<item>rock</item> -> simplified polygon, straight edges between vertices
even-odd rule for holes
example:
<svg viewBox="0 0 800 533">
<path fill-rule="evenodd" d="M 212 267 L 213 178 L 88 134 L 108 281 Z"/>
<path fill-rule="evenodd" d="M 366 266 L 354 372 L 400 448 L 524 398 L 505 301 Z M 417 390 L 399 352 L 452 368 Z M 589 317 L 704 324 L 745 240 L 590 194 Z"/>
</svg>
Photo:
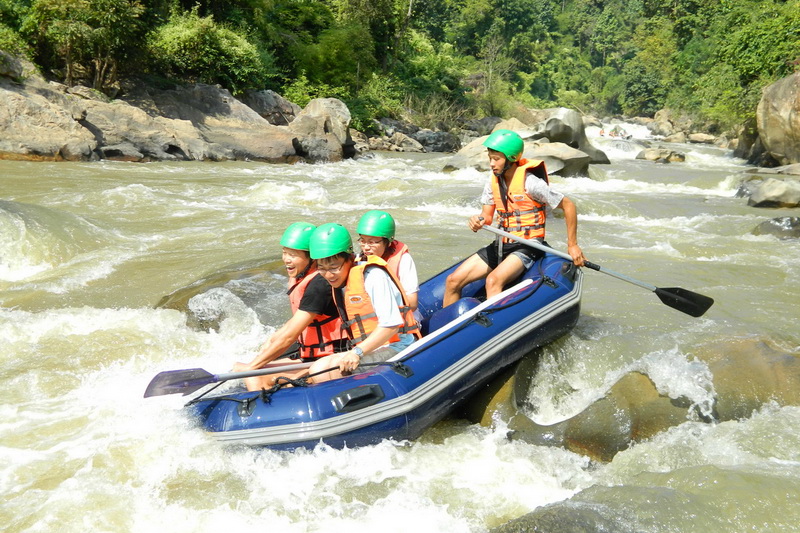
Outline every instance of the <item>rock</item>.
<svg viewBox="0 0 800 533">
<path fill-rule="evenodd" d="M 474 119 L 464 122 L 463 127 L 465 129 L 476 132 L 480 136 L 488 135 L 494 130 L 496 125 L 503 120 L 499 117 L 485 117 L 480 119 Z"/>
<path fill-rule="evenodd" d="M 274 125 L 289 125 L 302 110 L 299 106 L 291 102 L 272 90 L 246 91 L 242 101 L 270 123 Z"/>
<path fill-rule="evenodd" d="M 455 152 L 460 148 L 461 144 L 459 138 L 455 135 L 448 132 L 438 132 L 427 129 L 422 129 L 409 135 L 409 136 L 421 144 L 426 152 Z"/>
<path fill-rule="evenodd" d="M 754 207 L 764 207 L 768 208 L 781 207 L 796 207 L 800 205 L 800 181 L 791 179 L 782 179 L 768 178 L 754 189 L 748 201 L 748 205 Z"/>
<path fill-rule="evenodd" d="M 618 519 L 604 517 L 600 512 L 601 506 L 589 506 L 569 505 L 569 502 L 561 502 L 539 508 L 529 513 L 490 530 L 490 533 L 631 533 L 629 529 L 621 526 Z"/>
<path fill-rule="evenodd" d="M 714 144 L 717 140 L 715 136 L 709 134 L 701 133 L 692 133 L 688 135 L 688 139 L 689 143 L 700 144 Z"/>
<path fill-rule="evenodd" d="M 754 169 L 753 172 L 757 172 L 761 174 L 774 174 L 787 175 L 800 176 L 800 163 L 795 164 L 770 168 L 766 168 Z"/>
<path fill-rule="evenodd" d="M 538 139 L 545 137 L 552 143 L 563 143 L 588 155 L 592 164 L 610 164 L 609 160 L 605 153 L 593 146 L 586 137 L 583 119 L 580 113 L 566 108 L 557 108 L 552 110 L 548 118 L 536 126 L 532 139 Z"/>
<path fill-rule="evenodd" d="M 763 222 L 756 227 L 751 233 L 755 235 L 771 235 L 781 239 L 800 238 L 800 218 L 796 217 L 780 217 Z"/>
<path fill-rule="evenodd" d="M 526 143 L 526 147 L 523 154 L 526 159 L 539 159 L 544 161 L 549 174 L 557 174 L 565 177 L 580 176 L 587 176 L 589 164 L 591 161 L 589 155 L 563 143 L 557 142 L 550 143 Z"/>
<path fill-rule="evenodd" d="M 673 143 L 687 143 L 687 135 L 683 132 L 678 132 L 667 136 L 663 140 L 664 142 Z"/>
<path fill-rule="evenodd" d="M 355 156 L 355 144 L 350 136 L 349 126 L 351 118 L 349 110 L 342 101 L 334 98 L 313 99 L 297 116 L 287 128 L 299 138 L 295 142 L 298 154 L 314 161 L 338 161 Z"/>
<path fill-rule="evenodd" d="M 527 397 L 532 375 L 536 368 L 536 353 L 524 358 L 515 366 L 505 371 L 462 407 L 462 414 L 473 423 L 492 426 L 498 418 L 506 422 L 512 438 L 538 445 L 562 446 L 571 451 L 583 454 L 595 460 L 610 461 L 616 453 L 627 448 L 634 442 L 649 438 L 689 419 L 695 407 L 689 399 L 662 397 L 648 376 L 638 372 L 626 373 L 604 396 L 573 417 L 552 425 L 539 425 L 523 413 L 517 399 Z M 800 360 L 796 354 L 781 351 L 756 338 L 722 345 L 713 344 L 694 355 L 708 367 L 715 395 L 711 419 L 694 412 L 704 421 L 720 421 L 735 420 L 748 417 L 766 403 L 774 402 L 780 405 L 800 405 Z"/>
<path fill-rule="evenodd" d="M 665 162 L 685 162 L 685 155 L 666 148 L 648 148 L 641 151 L 637 154 L 636 159 L 641 159 L 650 161 Z"/>
<path fill-rule="evenodd" d="M 800 71 L 795 73 L 780 80 L 765 88 L 757 108 L 756 118 L 759 135 L 766 151 L 781 165 L 800 163 Z"/>
<path fill-rule="evenodd" d="M 57 92 L 49 89 L 47 83 L 40 79 L 34 80 L 31 84 L 19 85 L 6 78 L 0 78 L 0 133 L 0 159 L 60 161 L 58 160 L 78 161 L 91 159 L 97 144 L 96 138 L 75 119 L 83 114 L 81 103 L 77 97 Z"/>
</svg>

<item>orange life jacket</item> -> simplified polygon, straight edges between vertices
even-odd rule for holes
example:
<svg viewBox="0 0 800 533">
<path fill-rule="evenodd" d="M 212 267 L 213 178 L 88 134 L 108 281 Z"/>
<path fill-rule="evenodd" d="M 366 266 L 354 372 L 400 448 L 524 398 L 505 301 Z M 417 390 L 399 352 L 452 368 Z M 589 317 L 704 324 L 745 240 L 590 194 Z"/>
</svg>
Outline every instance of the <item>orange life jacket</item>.
<svg viewBox="0 0 800 533">
<path fill-rule="evenodd" d="M 300 356 L 304 359 L 314 359 L 330 355 L 334 352 L 336 341 L 342 340 L 344 336 L 341 325 L 341 320 L 339 316 L 316 315 L 311 323 L 301 334 L 299 338 L 300 345 Z M 292 314 L 298 311 L 300 303 L 309 283 L 315 276 L 319 275 L 318 271 L 312 266 L 303 278 L 296 280 L 295 284 L 289 289 L 288 293 Z"/>
<path fill-rule="evenodd" d="M 501 195 L 499 179 L 494 175 L 491 181 L 492 192 L 496 213 L 498 214 L 500 227 L 513 234 L 526 239 L 544 239 L 545 233 L 546 210 L 545 205 L 535 200 L 528 195 L 525 188 L 525 182 L 529 169 L 535 175 L 549 183 L 543 161 L 520 159 L 518 166 L 514 173 L 505 198 Z M 511 239 L 504 238 L 503 242 L 511 242 Z"/>
<path fill-rule="evenodd" d="M 400 327 L 397 334 L 392 337 L 389 342 L 396 342 L 400 340 L 398 335 L 401 333 L 412 334 L 417 338 L 421 337 L 413 312 L 408 305 L 403 289 L 397 278 L 388 268 L 386 261 L 376 256 L 368 256 L 366 262 L 352 266 L 348 275 L 348 279 L 344 291 L 344 305 L 348 319 L 342 323 L 349 334 L 353 345 L 363 342 L 378 325 L 378 319 L 372 303 L 364 285 L 364 277 L 366 266 L 377 266 L 388 273 L 403 298 L 403 305 L 399 307 L 404 322 Z"/>
</svg>

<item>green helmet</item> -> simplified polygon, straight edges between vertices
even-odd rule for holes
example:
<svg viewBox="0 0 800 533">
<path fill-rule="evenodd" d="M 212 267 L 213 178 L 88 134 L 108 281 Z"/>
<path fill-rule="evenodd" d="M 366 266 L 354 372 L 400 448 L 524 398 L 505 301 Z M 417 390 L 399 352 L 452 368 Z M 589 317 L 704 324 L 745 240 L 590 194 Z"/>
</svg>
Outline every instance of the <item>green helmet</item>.
<svg viewBox="0 0 800 533">
<path fill-rule="evenodd" d="M 394 238 L 396 226 L 395 222 L 392 216 L 387 212 L 379 210 L 371 210 L 364 214 L 359 221 L 357 228 L 357 233 L 361 235 L 386 238 L 390 240 Z"/>
<path fill-rule="evenodd" d="M 296 222 L 287 227 L 280 241 L 281 246 L 292 249 L 309 251 L 309 242 L 312 234 L 316 227 L 312 224 L 305 222 Z"/>
<path fill-rule="evenodd" d="M 348 231 L 344 226 L 334 223 L 326 223 L 316 228 L 312 234 L 310 240 L 310 255 L 312 259 L 321 259 L 333 256 L 339 253 L 344 252 L 352 253 L 352 240 Z"/>
<path fill-rule="evenodd" d="M 492 150 L 502 153 L 509 162 L 515 162 L 519 160 L 523 152 L 524 147 L 524 143 L 521 137 L 516 133 L 510 130 L 504 129 L 498 129 L 491 134 L 482 144 Z"/>
</svg>

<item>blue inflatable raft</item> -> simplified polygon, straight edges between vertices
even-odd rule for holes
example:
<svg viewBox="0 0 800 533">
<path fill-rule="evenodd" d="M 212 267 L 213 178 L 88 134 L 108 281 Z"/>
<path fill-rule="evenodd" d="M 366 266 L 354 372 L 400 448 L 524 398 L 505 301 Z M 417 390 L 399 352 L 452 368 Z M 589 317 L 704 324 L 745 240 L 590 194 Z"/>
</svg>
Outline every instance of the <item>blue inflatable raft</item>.
<svg viewBox="0 0 800 533">
<path fill-rule="evenodd" d="M 548 254 L 534 264 L 521 278 L 499 295 L 485 301 L 483 280 L 465 287 L 461 301 L 441 309 L 445 277 L 459 265 L 454 265 L 421 285 L 419 296 L 423 337 L 388 362 L 356 375 L 303 387 L 286 387 L 269 394 L 258 392 L 237 392 L 214 396 L 203 395 L 187 404 L 188 414 L 215 438 L 222 442 L 285 449 L 313 447 L 322 441 L 333 447 L 352 447 L 373 444 L 385 439 L 403 440 L 416 438 L 503 369 L 538 347 L 545 345 L 569 331 L 577 321 L 580 312 L 581 270 L 558 256 Z"/>
</svg>

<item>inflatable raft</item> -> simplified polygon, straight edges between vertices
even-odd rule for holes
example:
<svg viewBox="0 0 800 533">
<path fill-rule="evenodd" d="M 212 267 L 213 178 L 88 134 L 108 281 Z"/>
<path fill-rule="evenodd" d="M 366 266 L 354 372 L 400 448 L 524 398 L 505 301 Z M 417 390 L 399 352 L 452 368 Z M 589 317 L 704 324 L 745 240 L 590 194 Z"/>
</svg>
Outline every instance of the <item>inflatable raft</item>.
<svg viewBox="0 0 800 533">
<path fill-rule="evenodd" d="M 445 277 L 459 265 L 455 265 L 420 285 L 419 301 L 423 337 L 389 361 L 360 374 L 302 387 L 286 387 L 273 392 L 230 392 L 217 396 L 203 395 L 187 403 L 188 414 L 215 438 L 221 442 L 284 449 L 315 446 L 322 441 L 336 448 L 369 445 L 385 439 L 403 440 L 416 438 L 503 369 L 538 347 L 545 345 L 569 331 L 579 318 L 581 293 L 581 270 L 562 258 L 549 254 L 533 264 L 523 276 L 499 295 L 486 301 L 483 281 L 474 282 L 463 289 L 463 298 L 442 310 Z"/>
</svg>

